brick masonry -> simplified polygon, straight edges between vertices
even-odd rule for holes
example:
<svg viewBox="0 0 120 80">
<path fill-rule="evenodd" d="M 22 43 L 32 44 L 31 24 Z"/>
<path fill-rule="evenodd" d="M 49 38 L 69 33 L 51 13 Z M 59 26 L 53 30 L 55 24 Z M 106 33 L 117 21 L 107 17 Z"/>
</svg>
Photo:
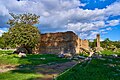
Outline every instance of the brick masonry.
<svg viewBox="0 0 120 80">
<path fill-rule="evenodd" d="M 35 51 L 34 49 L 34 53 L 39 53 L 50 54 L 54 54 L 67 53 L 76 54 L 77 52 L 77 54 L 81 52 L 82 52 L 81 48 L 88 49 L 89 49 L 89 44 L 88 40 L 83 40 L 78 37 L 75 33 L 71 31 L 66 31 L 68 32 L 61 32 L 53 33 L 49 33 L 41 34 L 40 44 L 36 46 Z"/>
</svg>

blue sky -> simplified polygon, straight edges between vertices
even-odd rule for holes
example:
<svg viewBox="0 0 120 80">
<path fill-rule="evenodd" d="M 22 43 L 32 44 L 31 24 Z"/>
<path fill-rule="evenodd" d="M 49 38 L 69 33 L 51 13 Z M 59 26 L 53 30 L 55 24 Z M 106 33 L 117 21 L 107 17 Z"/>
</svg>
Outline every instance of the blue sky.
<svg viewBox="0 0 120 80">
<path fill-rule="evenodd" d="M 110 5 L 115 2 L 117 1 L 115 0 L 81 0 L 82 3 L 87 3 L 87 5 L 81 8 L 85 9 L 89 9 L 94 10 L 96 8 L 101 9 L 106 8 L 106 6 Z"/>
<path fill-rule="evenodd" d="M 40 29 L 40 30 L 42 33 L 57 32 L 74 31 L 80 38 L 85 39 L 94 39 L 98 33 L 101 35 L 101 40 L 104 40 L 105 38 L 109 38 L 112 40 L 120 40 L 120 35 L 119 37 L 120 29 L 120 0 L 18 0 L 0 0 L 0 35 L 2 35 L 2 33 L 7 31 L 9 27 L 10 26 L 5 23 L 12 17 L 8 14 L 11 13 L 11 12 L 16 14 L 27 13 L 34 13 L 41 16 L 40 19 L 40 24 L 35 25 Z"/>
</svg>

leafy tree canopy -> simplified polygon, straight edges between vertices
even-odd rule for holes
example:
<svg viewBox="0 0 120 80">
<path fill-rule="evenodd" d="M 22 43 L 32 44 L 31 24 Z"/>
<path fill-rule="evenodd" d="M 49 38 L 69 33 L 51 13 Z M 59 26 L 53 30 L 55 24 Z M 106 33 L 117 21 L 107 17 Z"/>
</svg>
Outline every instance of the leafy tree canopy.
<svg viewBox="0 0 120 80">
<path fill-rule="evenodd" d="M 11 15 L 13 19 L 9 19 L 9 21 L 7 23 L 11 26 L 16 26 L 14 25 L 21 23 L 19 24 L 23 23 L 21 24 L 26 24 L 33 25 L 39 23 L 39 18 L 40 16 L 35 15 L 37 14 L 26 13 L 28 14 L 16 14 L 10 13 L 10 15 Z"/>
<path fill-rule="evenodd" d="M 107 38 L 103 41 L 105 42 L 108 43 L 106 42 L 111 42 L 109 38 Z"/>
<path fill-rule="evenodd" d="M 22 14 L 16 15 L 12 13 L 11 12 L 11 17 L 12 15 L 13 19 L 10 19 L 8 22 L 8 23 L 11 27 L 9 28 L 8 32 L 3 34 L 4 40 L 5 38 L 6 44 L 7 42 L 9 46 L 10 45 L 23 46 L 23 45 L 29 47 L 33 48 L 39 41 L 40 37 L 40 32 L 37 27 L 33 26 L 33 25 L 38 23 L 39 22 L 38 18 L 39 20 L 39 16 L 36 16 L 38 15 L 27 13 L 29 14 Z"/>
<path fill-rule="evenodd" d="M 97 39 L 94 39 L 93 42 L 89 42 L 89 46 L 92 48 L 96 47 L 97 45 L 96 46 L 97 42 Z"/>
<path fill-rule="evenodd" d="M 4 48 L 5 47 L 5 43 L 3 38 L 1 36 L 0 39 L 0 48 Z"/>
</svg>

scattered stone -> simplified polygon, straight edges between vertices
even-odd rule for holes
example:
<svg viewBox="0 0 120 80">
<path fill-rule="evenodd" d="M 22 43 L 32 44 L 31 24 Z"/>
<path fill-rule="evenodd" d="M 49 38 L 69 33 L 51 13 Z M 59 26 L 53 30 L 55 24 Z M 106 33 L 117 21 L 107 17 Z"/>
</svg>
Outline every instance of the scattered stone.
<svg viewBox="0 0 120 80">
<path fill-rule="evenodd" d="M 45 60 L 47 58 L 40 58 L 41 60 Z"/>
<path fill-rule="evenodd" d="M 115 67 L 117 65 L 113 64 L 109 64 L 110 67 Z"/>
<path fill-rule="evenodd" d="M 88 60 L 92 60 L 92 58 L 88 57 L 84 59 L 87 61 Z"/>
<path fill-rule="evenodd" d="M 96 53 L 92 51 L 91 53 L 90 51 L 89 57 L 91 57 Z"/>
<path fill-rule="evenodd" d="M 74 56 L 73 59 L 85 59 L 85 57 L 83 56 Z"/>
<path fill-rule="evenodd" d="M 92 56 L 92 58 L 102 58 L 103 56 L 103 55 L 96 53 L 95 52 Z"/>
<path fill-rule="evenodd" d="M 116 54 L 112 54 L 113 57 L 118 57 L 118 55 Z"/>
<path fill-rule="evenodd" d="M 104 58 L 100 58 L 100 60 L 107 60 Z"/>
<path fill-rule="evenodd" d="M 64 58 L 64 54 L 61 54 L 57 56 L 60 58 Z"/>
<path fill-rule="evenodd" d="M 20 52 L 18 55 L 20 57 L 27 57 L 25 53 Z"/>
<path fill-rule="evenodd" d="M 72 58 L 72 54 L 68 53 L 66 53 L 58 55 L 59 58 Z"/>
<path fill-rule="evenodd" d="M 20 69 L 21 68 L 24 66 L 20 65 Z"/>
<path fill-rule="evenodd" d="M 22 47 L 18 47 L 13 53 L 14 54 L 19 54 L 20 52 L 23 53 L 27 54 L 29 52 L 25 49 L 27 48 Z"/>
<path fill-rule="evenodd" d="M 69 53 L 67 53 L 63 55 L 65 56 L 63 57 L 67 58 L 71 58 L 73 56 Z"/>
</svg>

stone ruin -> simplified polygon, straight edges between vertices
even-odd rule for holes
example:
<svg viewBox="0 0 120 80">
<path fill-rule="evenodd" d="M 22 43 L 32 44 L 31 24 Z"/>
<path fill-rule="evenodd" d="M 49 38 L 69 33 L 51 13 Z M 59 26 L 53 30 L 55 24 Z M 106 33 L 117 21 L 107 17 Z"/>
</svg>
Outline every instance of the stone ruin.
<svg viewBox="0 0 120 80">
<path fill-rule="evenodd" d="M 103 49 L 100 45 L 100 34 L 97 34 L 96 36 L 97 42 L 96 51 L 102 51 Z"/>
<path fill-rule="evenodd" d="M 66 53 L 75 54 L 79 54 L 79 53 L 84 51 L 85 50 L 89 50 L 89 44 L 88 40 L 83 40 L 78 37 L 75 33 L 71 31 L 66 31 L 68 32 L 61 32 L 53 33 L 49 33 L 41 34 L 40 44 L 36 46 L 35 50 L 33 51 L 36 53 L 52 54 L 57 54 Z"/>
</svg>

